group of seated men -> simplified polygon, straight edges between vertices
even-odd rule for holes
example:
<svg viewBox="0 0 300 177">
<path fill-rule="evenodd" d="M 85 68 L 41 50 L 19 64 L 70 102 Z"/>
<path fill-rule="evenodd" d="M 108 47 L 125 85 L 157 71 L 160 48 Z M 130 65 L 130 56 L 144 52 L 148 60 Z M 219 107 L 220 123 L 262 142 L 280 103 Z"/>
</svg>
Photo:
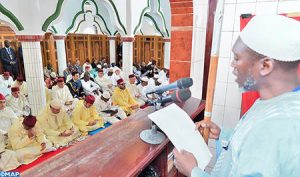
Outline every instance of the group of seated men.
<svg viewBox="0 0 300 177">
<path fill-rule="evenodd" d="M 1 91 L 6 89 L 0 95 L 0 171 L 5 171 L 15 169 L 20 165 L 30 163 L 46 152 L 52 151 L 62 147 L 68 146 L 77 141 L 84 139 L 89 132 L 97 129 L 103 127 L 106 122 L 113 124 L 123 119 L 132 114 L 151 99 L 155 99 L 155 95 L 146 96 L 147 90 L 162 84 L 158 81 L 160 79 L 157 72 L 153 77 L 142 76 L 138 81 L 135 74 L 129 75 L 129 82 L 125 84 L 121 69 L 116 67 L 108 68 L 106 71 L 99 66 L 96 68 L 97 76 L 93 77 L 89 68 L 88 63 L 81 78 L 78 71 L 72 71 L 70 78 L 65 85 L 66 77 L 57 77 L 51 72 L 50 77 L 45 79 L 45 87 L 47 95 L 47 106 L 41 109 L 36 117 L 30 114 L 30 106 L 28 102 L 28 93 L 26 83 L 20 75 L 14 82 L 9 73 L 5 72 L 0 78 Z M 154 85 L 147 84 L 152 81 Z M 10 90 L 10 94 L 7 90 Z"/>
</svg>

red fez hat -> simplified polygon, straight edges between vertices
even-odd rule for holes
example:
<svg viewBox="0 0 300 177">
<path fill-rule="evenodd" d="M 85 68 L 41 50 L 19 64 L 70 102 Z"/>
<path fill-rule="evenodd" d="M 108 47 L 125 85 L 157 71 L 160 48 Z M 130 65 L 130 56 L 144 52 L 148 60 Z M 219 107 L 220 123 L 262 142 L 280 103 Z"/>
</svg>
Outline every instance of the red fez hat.
<svg viewBox="0 0 300 177">
<path fill-rule="evenodd" d="M 132 78 L 136 76 L 133 74 L 131 74 L 130 73 L 129 78 Z"/>
<path fill-rule="evenodd" d="M 11 90 L 11 92 L 15 92 L 20 91 L 19 87 L 12 87 Z"/>
<path fill-rule="evenodd" d="M 98 72 L 103 72 L 103 69 L 99 69 Z"/>
<path fill-rule="evenodd" d="M 64 82 L 64 78 L 63 77 L 59 77 L 57 80 L 57 82 Z"/>
<path fill-rule="evenodd" d="M 24 80 L 23 76 L 19 75 L 20 76 L 17 76 L 16 80 L 20 82 L 23 82 Z"/>
<path fill-rule="evenodd" d="M 90 104 L 93 104 L 95 101 L 95 97 L 93 95 L 89 95 L 85 97 L 85 101 Z"/>
<path fill-rule="evenodd" d="M 4 71 L 3 76 L 10 76 L 10 73 L 9 72 L 5 72 Z"/>
<path fill-rule="evenodd" d="M 120 85 L 118 84 L 123 84 L 124 82 L 125 81 L 121 78 L 117 80 L 117 84 Z"/>
<path fill-rule="evenodd" d="M 23 120 L 23 124 L 30 128 L 33 128 L 35 125 L 37 120 L 35 116 L 29 115 L 30 116 L 25 116 Z"/>
<path fill-rule="evenodd" d="M 85 69 L 90 68 L 90 67 L 91 66 L 87 65 L 86 64 Z"/>
<path fill-rule="evenodd" d="M 5 96 L 4 95 L 0 93 L 0 99 L 1 101 L 5 100 Z"/>
</svg>

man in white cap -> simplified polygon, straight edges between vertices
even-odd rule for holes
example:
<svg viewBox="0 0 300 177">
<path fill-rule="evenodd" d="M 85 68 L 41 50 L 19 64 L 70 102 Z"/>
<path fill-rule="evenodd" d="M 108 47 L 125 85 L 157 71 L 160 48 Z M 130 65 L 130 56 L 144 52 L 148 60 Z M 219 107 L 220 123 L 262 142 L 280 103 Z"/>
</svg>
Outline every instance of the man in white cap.
<svg viewBox="0 0 300 177">
<path fill-rule="evenodd" d="M 145 76 L 141 78 L 141 83 L 136 87 L 140 90 L 141 96 L 140 98 L 146 102 L 146 104 L 149 100 L 150 99 L 152 98 L 153 94 L 148 95 L 148 98 L 146 94 L 149 89 L 148 84 L 148 77 Z"/>
<path fill-rule="evenodd" d="M 108 122 L 112 124 L 113 124 L 127 117 L 125 112 L 118 106 L 112 106 L 111 96 L 109 92 L 108 91 L 104 91 L 102 95 L 96 98 L 95 104 L 97 111 L 104 120 L 104 122 Z"/>
<path fill-rule="evenodd" d="M 64 109 L 62 109 L 63 105 L 60 99 L 53 99 L 47 107 L 41 111 L 37 117 L 38 122 L 43 130 L 47 138 L 48 139 L 53 143 L 56 148 L 61 147 L 67 146 L 68 144 L 76 138 L 80 136 L 80 133 L 77 127 L 75 127 L 70 118 Z"/>
<path fill-rule="evenodd" d="M 241 33 L 233 47 L 234 59 L 231 64 L 234 69 L 233 73 L 237 77 L 236 81 L 241 89 L 248 91 L 258 91 L 261 97 L 254 104 L 242 118 L 234 130 L 220 129 L 215 123 L 202 121 L 196 124 L 200 131 L 207 127 L 209 131 L 209 138 L 216 140 L 218 158 L 211 175 L 221 177 L 225 176 L 244 177 L 248 176 L 257 177 L 272 177 L 276 176 L 293 177 L 299 176 L 300 172 L 300 153 L 299 149 L 300 119 L 300 99 L 298 71 L 298 65 L 300 58 L 300 22 L 283 16 L 275 15 L 256 15 L 248 24 Z M 174 152 L 175 158 L 175 166 L 184 174 L 188 176 L 195 176 L 200 177 L 209 175 L 197 167 L 197 162 L 192 154 L 183 150 L 179 151 L 175 148 Z"/>
<path fill-rule="evenodd" d="M 29 115 L 30 111 L 30 106 L 28 101 L 26 97 L 25 96 L 20 94 L 20 90 L 19 87 L 12 87 L 11 90 L 12 95 L 7 96 L 6 102 L 7 100 L 7 106 L 10 107 L 17 116 L 18 117 L 22 117 L 24 115 Z"/>
</svg>

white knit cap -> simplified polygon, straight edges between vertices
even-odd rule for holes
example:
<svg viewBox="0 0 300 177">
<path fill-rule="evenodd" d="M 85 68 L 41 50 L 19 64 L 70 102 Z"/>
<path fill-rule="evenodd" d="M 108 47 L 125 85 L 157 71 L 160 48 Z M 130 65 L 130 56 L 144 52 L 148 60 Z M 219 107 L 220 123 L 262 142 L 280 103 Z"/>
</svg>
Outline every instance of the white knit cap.
<svg viewBox="0 0 300 177">
<path fill-rule="evenodd" d="M 280 61 L 295 61 L 300 60 L 300 22 L 296 20 L 280 15 L 257 15 L 249 22 L 240 34 L 240 37 L 244 44 L 245 44 L 250 48 L 258 53 L 274 59 Z"/>
<path fill-rule="evenodd" d="M 158 74 L 154 74 L 154 78 L 157 79 L 159 78 L 159 75 Z"/>
<path fill-rule="evenodd" d="M 110 93 L 108 91 L 104 91 L 102 95 L 105 99 L 109 99 L 110 97 Z"/>
<path fill-rule="evenodd" d="M 56 78 L 57 76 L 55 72 L 51 72 L 50 75 L 52 78 Z"/>
<path fill-rule="evenodd" d="M 149 80 L 147 77 L 143 77 L 142 76 L 141 81 L 146 82 L 150 81 Z"/>
<path fill-rule="evenodd" d="M 55 99 L 50 102 L 50 106 L 55 109 L 60 109 L 62 107 L 62 103 L 61 100 L 57 99 Z"/>
<path fill-rule="evenodd" d="M 103 67 L 99 64 L 98 63 L 97 68 L 101 69 Z"/>
</svg>

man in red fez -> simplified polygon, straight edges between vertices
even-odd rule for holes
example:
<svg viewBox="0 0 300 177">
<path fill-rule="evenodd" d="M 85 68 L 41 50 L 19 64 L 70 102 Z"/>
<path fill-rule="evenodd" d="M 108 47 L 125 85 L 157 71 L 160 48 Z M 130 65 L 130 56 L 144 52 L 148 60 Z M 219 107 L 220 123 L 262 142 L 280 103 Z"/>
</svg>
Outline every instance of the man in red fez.
<svg viewBox="0 0 300 177">
<path fill-rule="evenodd" d="M 24 115 L 28 115 L 30 110 L 30 106 L 28 101 L 26 97 L 24 95 L 20 94 L 20 88 L 18 87 L 12 87 L 11 90 L 11 96 L 10 94 L 7 98 L 7 104 L 15 113 L 18 117 L 22 117 Z"/>
<path fill-rule="evenodd" d="M 122 108 L 126 113 L 128 115 L 132 114 L 135 109 L 139 108 L 139 106 L 138 104 L 130 94 L 129 90 L 126 87 L 124 80 L 122 78 L 117 80 L 117 86 L 114 91 L 112 97 L 113 102 Z"/>
<path fill-rule="evenodd" d="M 51 142 L 47 139 L 46 138 L 40 126 L 37 122 L 37 120 L 35 116 L 29 115 L 30 116 L 25 116 L 25 117 L 14 122 L 14 123 L 11 127 L 8 132 L 8 138 L 13 150 L 18 154 L 18 161 L 22 164 L 28 164 L 32 162 L 38 158 L 42 153 L 47 152 L 54 150 L 55 150 L 52 146 Z"/>
<path fill-rule="evenodd" d="M 10 88 L 14 83 L 13 78 L 11 77 L 9 72 L 4 72 L 0 77 L 0 84 L 1 82 L 0 86 L 1 85 L 0 87 L 5 88 Z"/>
<path fill-rule="evenodd" d="M 100 117 L 97 111 L 95 105 L 94 107 L 95 97 L 92 95 L 87 95 L 84 100 L 79 100 L 77 103 L 75 110 L 74 110 L 72 115 L 72 119 L 74 123 L 79 129 L 82 133 L 83 135 L 87 135 L 89 131 L 92 131 L 101 127 L 104 127 L 104 122 L 102 117 Z"/>
<path fill-rule="evenodd" d="M 13 87 L 19 87 L 20 89 L 20 94 L 25 96 L 26 98 L 28 95 L 28 91 L 26 82 L 24 81 L 24 77 L 20 75 L 19 75 L 15 81 L 15 84 L 14 82 Z"/>
</svg>

